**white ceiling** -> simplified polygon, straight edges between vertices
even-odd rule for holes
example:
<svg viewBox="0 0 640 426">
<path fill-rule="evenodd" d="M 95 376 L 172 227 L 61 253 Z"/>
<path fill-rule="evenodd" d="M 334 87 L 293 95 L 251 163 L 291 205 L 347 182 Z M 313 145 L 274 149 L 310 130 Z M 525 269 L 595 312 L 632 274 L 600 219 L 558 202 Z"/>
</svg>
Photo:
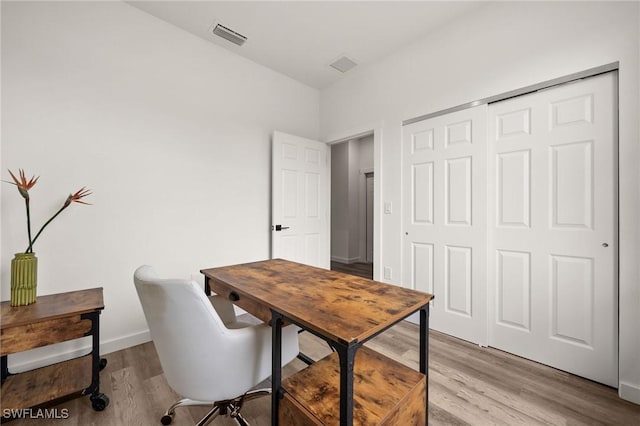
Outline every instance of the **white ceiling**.
<svg viewBox="0 0 640 426">
<path fill-rule="evenodd" d="M 433 30 L 446 24 L 460 16 L 474 11 L 486 3 L 475 1 L 242 1 L 126 1 L 131 5 L 195 35 L 310 86 L 321 89 L 333 83 L 344 75 L 328 65 L 345 54 L 361 67 L 385 57 L 396 50 L 424 37 Z M 247 37 L 246 43 L 240 47 L 210 33 L 213 23 L 219 23 Z"/>
</svg>

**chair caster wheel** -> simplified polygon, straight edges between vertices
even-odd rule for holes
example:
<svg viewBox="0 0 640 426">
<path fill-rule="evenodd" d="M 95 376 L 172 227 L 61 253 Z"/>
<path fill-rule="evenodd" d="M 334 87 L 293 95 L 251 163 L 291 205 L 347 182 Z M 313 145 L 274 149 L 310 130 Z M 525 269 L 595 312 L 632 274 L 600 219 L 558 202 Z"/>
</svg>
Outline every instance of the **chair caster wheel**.
<svg viewBox="0 0 640 426">
<path fill-rule="evenodd" d="M 103 358 L 101 358 L 99 362 L 99 369 L 102 370 L 107 366 L 107 359 Z"/>
<path fill-rule="evenodd" d="M 92 405 L 92 406 L 95 411 L 103 411 L 109 404 L 109 399 L 105 394 L 99 393 L 95 395 L 92 395 L 90 398 Z"/>
<path fill-rule="evenodd" d="M 166 426 L 171 424 L 173 420 L 173 417 L 170 415 L 164 415 L 161 419 L 161 423 Z"/>
</svg>

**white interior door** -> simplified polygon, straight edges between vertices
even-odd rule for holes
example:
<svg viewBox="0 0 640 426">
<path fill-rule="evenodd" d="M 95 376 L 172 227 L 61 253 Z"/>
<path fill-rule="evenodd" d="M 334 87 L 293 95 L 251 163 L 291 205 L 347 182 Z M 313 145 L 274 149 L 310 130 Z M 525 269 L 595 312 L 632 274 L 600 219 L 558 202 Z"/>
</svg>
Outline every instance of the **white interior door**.
<svg viewBox="0 0 640 426">
<path fill-rule="evenodd" d="M 617 125 L 614 75 L 609 73 L 490 105 L 489 110 L 490 164 L 489 197 L 492 244 L 490 252 L 489 282 L 491 291 L 490 306 L 490 345 L 617 388 L 618 307 L 617 300 Z"/>
<path fill-rule="evenodd" d="M 274 132 L 272 144 L 272 258 L 281 258 L 328 269 L 330 265 L 330 230 L 329 225 L 330 175 L 329 150 L 327 144 L 279 132 Z"/>
<path fill-rule="evenodd" d="M 485 346 L 487 340 L 486 283 L 487 224 L 486 219 L 486 104 L 477 107 L 440 116 L 404 126 L 403 131 L 403 258 L 403 282 L 405 286 L 435 294 L 431 311 L 429 327 Z"/>
</svg>

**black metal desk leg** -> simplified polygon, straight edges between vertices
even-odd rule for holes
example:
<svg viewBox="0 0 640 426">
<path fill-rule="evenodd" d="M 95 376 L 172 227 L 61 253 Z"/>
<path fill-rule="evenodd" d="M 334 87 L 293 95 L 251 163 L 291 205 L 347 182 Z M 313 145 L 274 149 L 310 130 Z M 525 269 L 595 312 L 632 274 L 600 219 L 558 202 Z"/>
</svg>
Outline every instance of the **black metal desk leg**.
<svg viewBox="0 0 640 426">
<path fill-rule="evenodd" d="M 358 347 L 353 345 L 347 346 L 337 345 L 336 349 L 339 355 L 340 367 L 340 426 L 353 426 L 353 395 L 354 373 L 355 354 Z"/>
<path fill-rule="evenodd" d="M 429 360 L 429 305 L 427 305 L 420 310 L 420 360 L 419 362 L 420 372 L 426 375 L 426 406 L 425 410 L 427 423 L 428 423 L 429 387 L 429 376 L 428 372 Z"/>
<path fill-rule="evenodd" d="M 279 401 L 281 398 L 282 393 L 281 386 L 281 371 L 282 363 L 281 359 L 282 355 L 282 332 L 283 316 L 272 310 L 272 319 L 271 323 L 272 333 L 272 394 L 271 417 L 271 426 L 277 426 L 279 423 Z"/>
</svg>

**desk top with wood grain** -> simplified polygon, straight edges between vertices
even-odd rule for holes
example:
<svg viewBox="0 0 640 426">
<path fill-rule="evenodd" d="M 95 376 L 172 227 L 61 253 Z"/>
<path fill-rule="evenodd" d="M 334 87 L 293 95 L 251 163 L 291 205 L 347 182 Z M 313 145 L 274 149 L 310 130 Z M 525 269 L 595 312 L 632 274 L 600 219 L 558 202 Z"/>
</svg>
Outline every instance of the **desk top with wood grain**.
<svg viewBox="0 0 640 426">
<path fill-rule="evenodd" d="M 4 301 L 0 303 L 0 326 L 3 330 L 12 327 L 16 327 L 59 318 L 91 312 L 104 309 L 103 294 L 103 288 L 95 288 L 91 289 L 75 291 L 63 293 L 41 296 L 37 297 L 36 302 L 31 305 L 12 307 L 9 301 Z"/>
<path fill-rule="evenodd" d="M 265 261 L 201 270 L 204 275 L 215 283 L 232 289 L 242 298 L 249 299 L 258 304 L 264 305 L 280 313 L 292 321 L 325 337 L 335 341 L 349 344 L 364 341 L 427 305 L 433 296 L 429 294 L 338 272 L 314 267 L 280 259 L 274 259 Z"/>
</svg>

